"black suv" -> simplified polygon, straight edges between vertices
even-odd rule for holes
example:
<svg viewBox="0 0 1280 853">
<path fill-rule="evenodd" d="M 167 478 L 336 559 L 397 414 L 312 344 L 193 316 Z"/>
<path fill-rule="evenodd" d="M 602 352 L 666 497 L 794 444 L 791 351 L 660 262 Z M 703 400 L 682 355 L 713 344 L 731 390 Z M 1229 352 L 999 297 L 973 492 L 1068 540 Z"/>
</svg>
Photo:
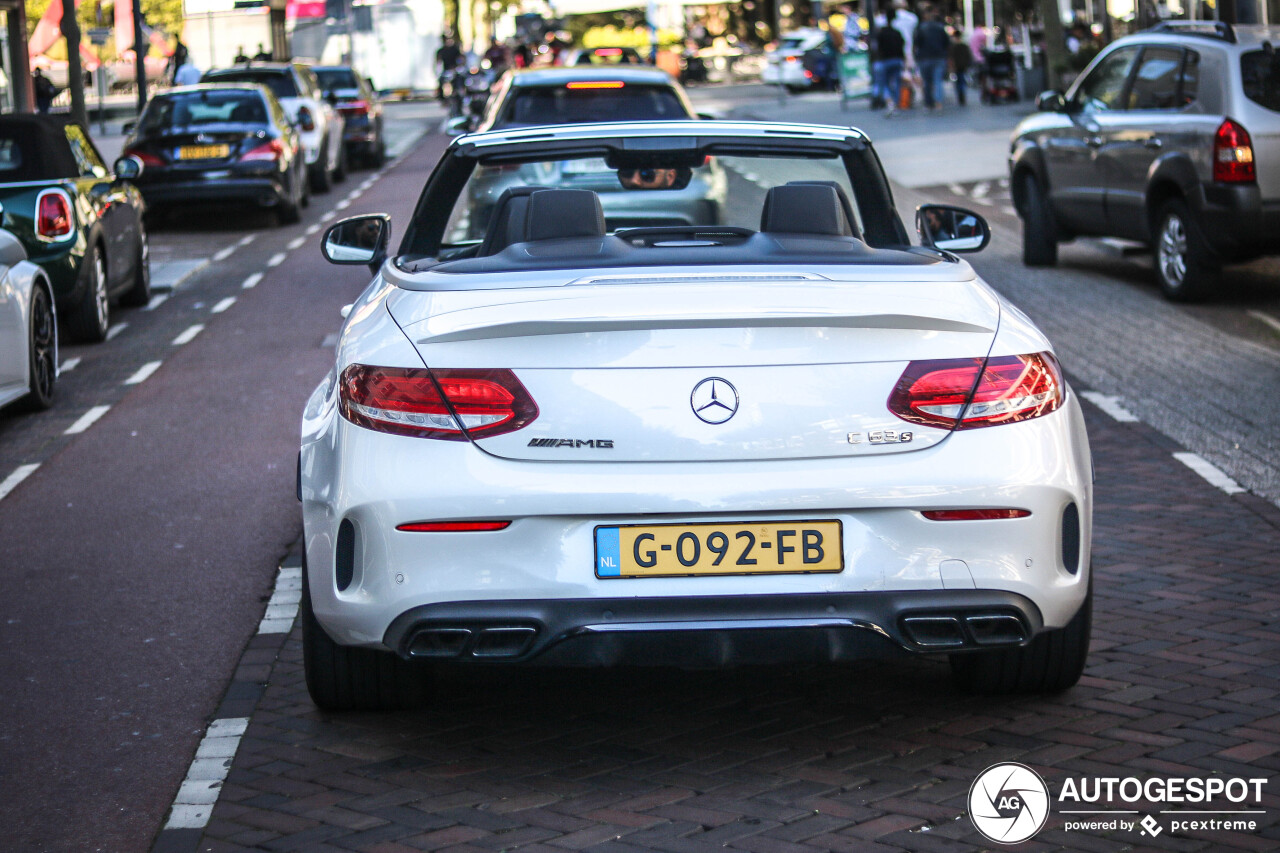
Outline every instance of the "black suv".
<svg viewBox="0 0 1280 853">
<path fill-rule="evenodd" d="M 1056 264 L 1058 244 L 1080 236 L 1107 236 L 1140 241 L 1152 247 L 1159 285 L 1170 300 L 1193 300 L 1211 293 L 1220 265 L 1280 252 L 1280 96 L 1280 27 L 1173 22 L 1115 41 L 1095 59 L 1066 94 L 1046 91 L 1036 101 L 1040 111 L 1024 120 L 1014 132 L 1009 163 L 1014 202 L 1023 223 L 1023 262 L 1034 267 Z"/>
</svg>

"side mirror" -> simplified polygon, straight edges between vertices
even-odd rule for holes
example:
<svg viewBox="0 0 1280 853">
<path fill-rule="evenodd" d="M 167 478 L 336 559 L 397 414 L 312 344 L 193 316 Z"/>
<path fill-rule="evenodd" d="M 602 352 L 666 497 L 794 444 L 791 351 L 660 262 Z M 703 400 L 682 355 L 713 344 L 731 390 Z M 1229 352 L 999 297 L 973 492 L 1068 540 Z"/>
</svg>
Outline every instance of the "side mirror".
<svg viewBox="0 0 1280 853">
<path fill-rule="evenodd" d="M 469 131 L 470 119 L 466 116 L 456 116 L 449 119 L 446 125 L 446 133 L 453 136 L 462 135 Z"/>
<path fill-rule="evenodd" d="M 922 245 L 949 252 L 964 253 L 981 251 L 988 244 L 991 234 L 990 227 L 982 216 L 967 209 L 945 205 L 926 204 L 918 207 L 916 213 L 916 226 Z"/>
<path fill-rule="evenodd" d="M 1036 111 L 1047 112 L 1067 112 L 1067 103 L 1063 93 L 1053 90 L 1046 90 L 1037 95 L 1035 102 Z"/>
<path fill-rule="evenodd" d="M 324 93 L 324 99 L 329 103 L 336 106 L 338 101 L 338 97 L 335 91 L 329 90 Z"/>
<path fill-rule="evenodd" d="M 122 134 L 127 135 L 133 132 L 136 127 L 137 123 L 136 121 L 128 121 L 123 124 L 122 129 Z"/>
<path fill-rule="evenodd" d="M 375 273 L 386 259 L 391 230 L 390 216 L 386 214 L 368 214 L 338 221 L 325 232 L 321 245 L 322 253 L 328 262 L 340 265 L 368 265 Z"/>
<path fill-rule="evenodd" d="M 115 177 L 120 180 L 136 180 L 142 173 L 144 168 L 144 164 L 139 158 L 132 156 L 118 158 L 113 165 Z"/>
</svg>

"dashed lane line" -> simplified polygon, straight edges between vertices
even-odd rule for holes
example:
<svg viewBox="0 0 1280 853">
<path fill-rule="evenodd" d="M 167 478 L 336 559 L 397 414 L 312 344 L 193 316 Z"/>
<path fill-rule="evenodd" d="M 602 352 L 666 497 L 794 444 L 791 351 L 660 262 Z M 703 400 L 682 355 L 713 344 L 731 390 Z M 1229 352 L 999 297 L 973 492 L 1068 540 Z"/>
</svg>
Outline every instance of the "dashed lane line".
<svg viewBox="0 0 1280 853">
<path fill-rule="evenodd" d="M 92 408 L 85 413 L 63 432 L 66 435 L 71 435 L 83 433 L 87 430 L 110 409 L 110 405 L 100 405 Z"/>
<path fill-rule="evenodd" d="M 274 255 L 267 261 L 266 266 L 269 268 L 273 268 L 283 263 L 287 256 L 285 252 L 279 252 Z"/>
<path fill-rule="evenodd" d="M 147 304 L 142 310 L 147 311 L 153 311 L 169 299 L 172 293 L 162 293 L 151 297 L 151 298 Z"/>
<path fill-rule="evenodd" d="M 1264 312 L 1250 308 L 1246 313 L 1250 316 L 1260 321 L 1269 326 L 1275 331 L 1280 332 L 1280 320 L 1273 316 Z"/>
<path fill-rule="evenodd" d="M 60 367 L 59 372 L 60 374 L 69 372 L 75 369 L 82 361 L 81 357 L 73 357 L 65 360 Z"/>
<path fill-rule="evenodd" d="M 1176 459 L 1190 468 L 1211 484 L 1229 495 L 1242 493 L 1247 491 L 1224 472 L 1197 454 L 1188 452 L 1181 452 L 1172 454 Z"/>
<path fill-rule="evenodd" d="M 220 262 L 225 260 L 231 256 L 238 247 L 238 246 L 234 244 L 221 249 L 212 256 L 212 260 L 215 262 Z"/>
<path fill-rule="evenodd" d="M 287 245 L 287 249 L 291 251 L 300 248 L 306 243 L 306 236 L 300 236 L 290 241 Z"/>
<path fill-rule="evenodd" d="M 1082 391 L 1081 396 L 1093 404 L 1118 422 L 1127 423 L 1139 422 L 1139 419 L 1122 405 L 1119 397 L 1106 395 L 1093 391 Z"/>
<path fill-rule="evenodd" d="M 344 210 L 350 206 L 352 202 L 350 198 L 344 198 L 336 204 L 334 209 L 339 211 Z"/>
<path fill-rule="evenodd" d="M 124 330 L 128 328 L 128 323 L 119 323 L 109 329 L 106 335 L 105 340 L 109 341 L 120 335 Z"/>
<path fill-rule="evenodd" d="M 320 218 L 320 222 L 324 223 L 329 221 L 336 217 L 336 210 L 329 210 L 323 214 Z"/>
<path fill-rule="evenodd" d="M 208 823 L 214 806 L 230 769 L 241 739 L 250 719 L 242 717 L 217 719 L 211 722 L 197 749 L 195 757 L 172 805 L 164 829 L 203 829 Z"/>
<path fill-rule="evenodd" d="M 222 313 L 232 306 L 236 301 L 236 297 L 230 296 L 221 300 L 211 308 L 211 314 L 217 314 Z"/>
<path fill-rule="evenodd" d="M 128 385 L 135 385 L 140 384 L 150 377 L 161 365 L 162 361 L 153 361 L 145 364 L 141 367 L 122 384 Z"/>
<path fill-rule="evenodd" d="M 242 289 L 248 290 L 253 288 L 263 279 L 263 273 L 259 272 L 255 272 L 247 277 L 241 285 Z"/>
<path fill-rule="evenodd" d="M 280 566 L 274 590 L 258 629 L 258 634 L 287 634 L 291 631 L 294 620 L 297 614 L 302 592 L 301 568 Z"/>
<path fill-rule="evenodd" d="M 17 486 L 38 468 L 40 463 L 31 463 L 18 466 L 10 475 L 0 482 L 0 501 L 17 487 Z"/>
<path fill-rule="evenodd" d="M 313 236 L 318 233 L 321 227 L 319 223 L 313 223 L 304 231 L 304 235 L 309 236 Z"/>
<path fill-rule="evenodd" d="M 257 235 L 255 234 L 250 234 L 241 238 L 236 245 L 240 247 L 245 247 L 251 244 L 256 239 Z"/>
<path fill-rule="evenodd" d="M 181 333 L 172 341 L 172 345 L 177 346 L 185 345 L 195 338 L 204 328 L 204 324 L 194 324 Z"/>
</svg>

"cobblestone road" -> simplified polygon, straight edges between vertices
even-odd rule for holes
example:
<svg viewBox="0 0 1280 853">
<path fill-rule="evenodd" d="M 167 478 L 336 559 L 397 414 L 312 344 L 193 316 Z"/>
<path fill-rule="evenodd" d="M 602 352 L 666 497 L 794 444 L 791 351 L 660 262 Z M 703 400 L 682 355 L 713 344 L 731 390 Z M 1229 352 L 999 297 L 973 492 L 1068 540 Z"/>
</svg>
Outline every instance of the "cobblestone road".
<svg viewBox="0 0 1280 853">
<path fill-rule="evenodd" d="M 998 761 L 1020 761 L 1038 770 L 1056 793 L 1067 777 L 1268 777 L 1255 832 L 1173 832 L 1160 804 L 1110 805 L 1157 817 L 1157 837 L 1131 831 L 1068 831 L 1057 808 L 1027 850 L 1280 850 L 1280 698 L 1280 591 L 1280 512 L 1257 497 L 1223 494 L 1171 456 L 1180 449 L 1143 424 L 1120 424 L 1089 406 L 1097 471 L 1095 636 L 1090 664 L 1081 685 L 1060 697 L 984 700 L 954 693 L 943 661 L 915 660 L 794 671 L 706 672 L 641 671 L 473 672 L 445 677 L 437 706 L 426 712 L 396 715 L 325 715 L 310 705 L 303 682 L 299 630 L 281 644 L 260 637 L 250 648 L 220 716 L 252 716 L 207 828 L 162 832 L 156 850 L 450 851 L 750 851 L 754 853 L 810 853 L 814 851 L 971 850 L 987 847 L 967 816 L 966 796 L 977 773 Z"/>
</svg>

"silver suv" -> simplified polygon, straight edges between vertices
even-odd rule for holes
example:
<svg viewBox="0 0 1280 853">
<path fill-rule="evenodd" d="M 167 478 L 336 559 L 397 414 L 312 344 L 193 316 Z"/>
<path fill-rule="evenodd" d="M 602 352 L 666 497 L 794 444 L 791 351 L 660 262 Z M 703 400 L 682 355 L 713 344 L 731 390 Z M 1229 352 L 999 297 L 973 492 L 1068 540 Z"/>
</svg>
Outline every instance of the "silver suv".
<svg viewBox="0 0 1280 853">
<path fill-rule="evenodd" d="M 1222 264 L 1280 253 L 1280 55 L 1280 27 L 1226 25 L 1218 22 L 1170 22 L 1115 41 L 1092 62 L 1067 93 L 1045 92 L 1037 100 L 1038 112 L 1022 121 L 1013 134 L 1009 164 L 1015 205 L 1023 222 L 1023 257 L 1027 266 L 1055 265 L 1058 244 L 1080 236 L 1108 236 L 1140 241 L 1152 246 L 1159 285 L 1170 300 L 1192 300 L 1209 294 Z"/>
</svg>

